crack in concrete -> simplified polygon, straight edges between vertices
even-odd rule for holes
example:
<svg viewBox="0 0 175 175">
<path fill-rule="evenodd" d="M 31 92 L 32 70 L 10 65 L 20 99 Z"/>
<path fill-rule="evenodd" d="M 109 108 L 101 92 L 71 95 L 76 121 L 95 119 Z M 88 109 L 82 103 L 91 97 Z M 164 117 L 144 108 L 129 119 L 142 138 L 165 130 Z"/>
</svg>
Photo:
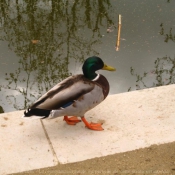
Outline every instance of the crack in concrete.
<svg viewBox="0 0 175 175">
<path fill-rule="evenodd" d="M 46 137 L 50 146 L 52 153 L 54 157 L 54 161 L 53 159 L 55 165 L 59 164 L 59 163 L 56 153 L 54 149 L 51 141 L 48 134 L 43 122 L 41 118 L 40 120 L 41 124 L 44 131 Z"/>
</svg>

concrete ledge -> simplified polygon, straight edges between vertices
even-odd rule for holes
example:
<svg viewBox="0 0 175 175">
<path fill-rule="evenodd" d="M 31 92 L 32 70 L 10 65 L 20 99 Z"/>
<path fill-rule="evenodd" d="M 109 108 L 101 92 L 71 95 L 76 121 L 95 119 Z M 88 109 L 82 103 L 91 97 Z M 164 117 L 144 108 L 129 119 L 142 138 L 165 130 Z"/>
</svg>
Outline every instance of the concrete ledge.
<svg viewBox="0 0 175 175">
<path fill-rule="evenodd" d="M 52 166 L 56 165 L 56 163 L 50 146 L 46 137 L 43 129 L 40 120 L 25 120 L 21 118 L 23 111 L 16 111 L 18 112 L 5 113 L 0 115 L 0 139 L 1 143 L 0 156 L 0 175 L 18 172 L 46 167 Z"/>
<path fill-rule="evenodd" d="M 22 111 L 14 112 L 0 115 L 0 121 L 1 125 L 0 130 L 1 147 L 0 152 L 0 161 L 1 169 L 0 174 L 12 173 L 52 166 L 58 163 L 70 163 L 89 159 L 133 150 L 150 146 L 150 145 L 167 143 L 175 141 L 175 136 L 171 133 L 175 133 L 175 85 L 170 85 L 157 88 L 154 88 L 126 93 L 109 96 L 104 102 L 86 114 L 87 120 L 95 122 L 98 121 L 104 122 L 103 127 L 105 130 L 101 132 L 89 130 L 85 128 L 83 123 L 80 123 L 75 126 L 66 125 L 62 120 L 63 117 L 51 120 L 43 120 L 43 126 L 40 120 L 27 120 L 21 119 Z"/>
</svg>

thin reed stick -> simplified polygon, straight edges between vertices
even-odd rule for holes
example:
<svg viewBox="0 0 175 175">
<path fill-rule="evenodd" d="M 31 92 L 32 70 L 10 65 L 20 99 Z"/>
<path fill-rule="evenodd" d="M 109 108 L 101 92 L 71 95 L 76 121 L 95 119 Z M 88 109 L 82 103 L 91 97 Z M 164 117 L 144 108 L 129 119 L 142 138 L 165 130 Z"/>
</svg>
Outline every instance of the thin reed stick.
<svg viewBox="0 0 175 175">
<path fill-rule="evenodd" d="M 121 14 L 119 14 L 118 27 L 118 32 L 116 44 L 116 51 L 119 51 L 120 41 L 121 27 Z"/>
</svg>

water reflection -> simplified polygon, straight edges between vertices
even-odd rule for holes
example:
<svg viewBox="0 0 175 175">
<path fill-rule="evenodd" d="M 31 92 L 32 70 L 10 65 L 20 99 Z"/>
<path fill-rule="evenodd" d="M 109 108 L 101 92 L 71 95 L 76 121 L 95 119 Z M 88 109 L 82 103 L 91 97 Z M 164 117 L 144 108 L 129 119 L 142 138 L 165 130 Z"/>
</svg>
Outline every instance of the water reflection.
<svg viewBox="0 0 175 175">
<path fill-rule="evenodd" d="M 156 87 L 166 85 L 174 84 L 175 82 L 175 57 L 173 58 L 172 58 L 168 56 L 165 56 L 161 58 L 157 58 L 154 63 L 154 69 L 148 72 L 144 72 L 143 75 L 138 75 L 140 74 L 136 73 L 134 68 L 132 67 L 130 68 L 130 72 L 132 76 L 136 77 L 136 90 L 138 90 L 146 88 Z M 175 36 L 172 32 L 173 30 L 174 29 L 170 28 L 168 33 L 166 33 L 164 27 L 163 23 L 160 24 L 161 29 L 160 31 L 160 35 L 164 36 L 164 42 L 169 43 L 167 42 L 171 41 L 175 42 Z M 128 90 L 129 91 L 131 90 L 131 86 Z M 152 82 L 152 84 L 149 83 Z"/>
<path fill-rule="evenodd" d="M 161 65 L 166 70 L 171 72 L 173 68 L 174 48 L 174 12 L 175 1 L 167 0 L 135 0 L 134 2 L 129 0 L 99 0 L 95 1 L 87 0 L 61 0 L 57 1 L 41 0 L 17 0 L 13 1 L 5 0 L 0 0 L 0 81 L 1 79 L 0 88 L 0 105 L 7 111 L 11 111 L 15 109 L 22 109 L 27 106 L 56 83 L 73 73 L 80 73 L 83 60 L 90 55 L 99 55 L 109 64 L 117 68 L 117 72 L 111 75 L 106 72 L 100 72 L 108 78 L 111 86 L 110 94 L 125 92 L 131 86 L 130 90 L 155 86 L 156 85 L 164 83 L 156 80 L 157 75 L 162 76 L 162 80 L 166 80 L 164 84 L 175 81 L 164 71 L 161 75 Z M 117 31 L 118 14 L 122 14 L 122 25 L 121 38 L 125 38 L 121 42 L 120 52 L 116 52 L 115 47 Z M 134 70 L 133 75 L 129 74 L 131 65 Z M 142 79 L 145 86 L 139 81 L 138 74 Z M 156 66 L 160 73 L 156 74 Z M 145 78 L 143 70 L 147 73 Z"/>
<path fill-rule="evenodd" d="M 167 57 L 157 58 L 155 61 L 154 65 L 154 69 L 148 72 L 144 72 L 143 75 L 140 75 L 134 72 L 136 71 L 131 67 L 130 71 L 131 75 L 135 76 L 136 78 L 136 90 L 153 87 L 156 87 L 165 85 L 174 84 L 175 82 L 175 58 L 171 58 L 166 56 Z M 132 89 L 130 88 L 127 90 L 129 91 Z M 150 80 L 152 80 L 152 84 L 149 83 L 151 82 Z M 149 82 L 148 81 L 149 78 Z"/>
<path fill-rule="evenodd" d="M 0 113 L 4 113 L 4 111 L 1 105 L 0 107 Z"/>
<path fill-rule="evenodd" d="M 87 56 L 92 55 L 99 55 L 94 49 L 94 45 L 99 44 L 102 36 L 101 31 L 101 27 L 105 26 L 106 27 L 113 25 L 113 22 L 108 12 L 110 11 L 111 5 L 110 0 L 100 0 L 96 1 L 86 0 L 75 0 L 77 1 L 65 0 L 56 1 L 52 0 L 48 1 L 31 1 L 27 0 L 21 1 L 18 0 L 14 1 L 0 0 L 1 6 L 0 4 L 1 13 L 0 11 L 1 41 L 8 41 L 8 47 L 19 57 L 19 67 L 13 72 L 9 71 L 6 75 L 6 84 L 0 85 L 1 90 L 7 89 L 15 91 L 18 95 L 18 96 L 12 94 L 6 96 L 6 100 L 10 102 L 13 107 L 18 110 L 26 108 L 29 104 L 50 88 L 55 84 L 71 74 L 69 70 L 69 62 L 78 62 L 82 63 Z M 83 30 L 88 29 L 88 35 L 86 37 Z"/>
<path fill-rule="evenodd" d="M 172 41 L 175 42 L 175 34 L 172 33 L 173 29 L 171 28 L 170 28 L 168 33 L 167 34 L 164 30 L 164 25 L 162 22 L 160 25 L 161 29 L 160 34 L 164 36 L 165 37 L 164 42 Z"/>
</svg>

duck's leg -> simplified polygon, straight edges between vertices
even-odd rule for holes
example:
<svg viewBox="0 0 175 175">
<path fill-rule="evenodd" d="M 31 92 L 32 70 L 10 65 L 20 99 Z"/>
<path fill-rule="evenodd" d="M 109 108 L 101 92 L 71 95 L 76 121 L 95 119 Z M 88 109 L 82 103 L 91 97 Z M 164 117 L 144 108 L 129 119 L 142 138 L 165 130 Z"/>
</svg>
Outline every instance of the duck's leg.
<svg viewBox="0 0 175 175">
<path fill-rule="evenodd" d="M 62 120 L 66 121 L 66 123 L 70 125 L 74 125 L 79 122 L 81 122 L 81 120 L 80 120 L 75 116 L 71 116 L 73 117 L 68 118 L 68 116 L 64 116 L 64 119 Z"/>
<path fill-rule="evenodd" d="M 92 130 L 95 130 L 100 131 L 104 130 L 101 125 L 103 124 L 99 123 L 94 123 L 90 122 L 92 123 L 87 122 L 87 121 L 84 116 L 82 117 L 81 118 L 84 123 L 86 127 Z"/>
</svg>

